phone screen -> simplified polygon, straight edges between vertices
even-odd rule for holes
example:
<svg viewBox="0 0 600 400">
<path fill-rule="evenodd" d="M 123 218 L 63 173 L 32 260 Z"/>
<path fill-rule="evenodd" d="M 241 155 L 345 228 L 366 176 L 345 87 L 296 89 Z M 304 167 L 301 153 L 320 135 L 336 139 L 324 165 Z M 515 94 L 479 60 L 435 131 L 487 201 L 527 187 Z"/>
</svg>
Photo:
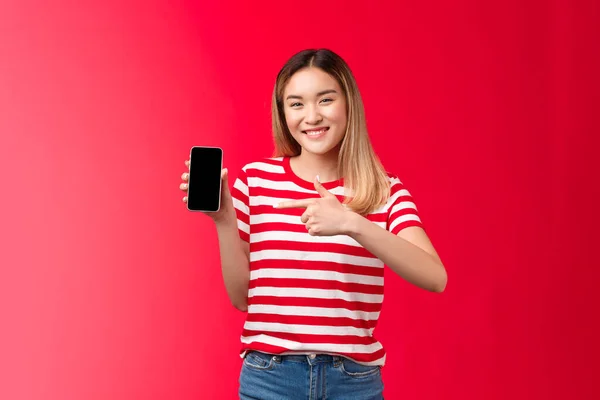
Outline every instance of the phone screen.
<svg viewBox="0 0 600 400">
<path fill-rule="evenodd" d="M 187 206 L 190 211 L 215 212 L 219 210 L 220 206 L 221 189 L 222 149 L 214 147 L 204 147 L 196 146 L 191 148 L 190 161 L 190 169 L 188 183 L 188 196 Z"/>
</svg>

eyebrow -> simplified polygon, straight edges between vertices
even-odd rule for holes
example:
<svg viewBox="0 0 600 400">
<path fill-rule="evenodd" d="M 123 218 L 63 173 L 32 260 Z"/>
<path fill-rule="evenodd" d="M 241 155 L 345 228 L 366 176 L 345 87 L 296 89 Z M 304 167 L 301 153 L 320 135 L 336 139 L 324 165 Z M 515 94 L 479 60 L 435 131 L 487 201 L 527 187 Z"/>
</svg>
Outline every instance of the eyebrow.
<svg viewBox="0 0 600 400">
<path fill-rule="evenodd" d="M 323 95 L 333 93 L 337 93 L 337 91 L 333 89 L 329 89 L 317 93 L 317 97 L 319 97 Z M 286 100 L 291 99 L 302 99 L 302 96 L 296 95 L 290 95 L 288 96 L 287 96 Z"/>
</svg>

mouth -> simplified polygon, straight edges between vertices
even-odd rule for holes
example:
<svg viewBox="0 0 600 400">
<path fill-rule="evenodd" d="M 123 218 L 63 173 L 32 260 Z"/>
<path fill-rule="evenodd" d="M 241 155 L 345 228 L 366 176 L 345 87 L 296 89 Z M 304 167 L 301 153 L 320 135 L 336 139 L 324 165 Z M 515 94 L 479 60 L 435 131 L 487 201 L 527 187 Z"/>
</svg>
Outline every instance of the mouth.
<svg viewBox="0 0 600 400">
<path fill-rule="evenodd" d="M 323 136 L 329 129 L 329 127 L 320 127 L 318 128 L 317 128 L 301 131 L 305 134 L 310 138 L 317 138 Z"/>
</svg>

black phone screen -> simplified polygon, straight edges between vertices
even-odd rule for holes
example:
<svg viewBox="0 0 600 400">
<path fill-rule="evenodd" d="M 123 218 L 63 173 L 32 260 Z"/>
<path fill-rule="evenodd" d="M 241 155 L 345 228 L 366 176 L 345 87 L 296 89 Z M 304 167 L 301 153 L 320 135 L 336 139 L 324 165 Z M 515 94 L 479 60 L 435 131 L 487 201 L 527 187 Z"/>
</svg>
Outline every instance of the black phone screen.
<svg viewBox="0 0 600 400">
<path fill-rule="evenodd" d="M 191 149 L 190 160 L 190 169 L 188 183 L 187 207 L 191 211 L 215 212 L 219 210 L 220 206 L 221 189 L 222 149 L 214 147 L 204 147 L 196 146 Z"/>
</svg>

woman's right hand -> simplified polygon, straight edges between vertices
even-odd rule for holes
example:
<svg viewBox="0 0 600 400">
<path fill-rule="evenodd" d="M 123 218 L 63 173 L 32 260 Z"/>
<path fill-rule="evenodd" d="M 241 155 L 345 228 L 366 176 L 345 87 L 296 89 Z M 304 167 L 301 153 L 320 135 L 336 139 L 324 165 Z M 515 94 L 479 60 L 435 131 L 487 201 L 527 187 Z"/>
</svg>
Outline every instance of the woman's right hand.
<svg viewBox="0 0 600 400">
<path fill-rule="evenodd" d="M 237 218 L 236 216 L 232 198 L 228 184 L 228 171 L 226 168 L 221 170 L 221 199 L 219 212 L 203 212 L 203 214 L 207 215 L 216 222 L 222 221 L 229 217 L 234 219 Z M 188 168 L 188 172 L 183 173 L 181 177 L 183 181 L 180 185 L 180 189 L 185 192 L 185 196 L 183 198 L 183 202 L 187 203 L 188 198 L 187 198 L 189 174 L 190 160 L 186 160 L 185 164 Z"/>
</svg>

